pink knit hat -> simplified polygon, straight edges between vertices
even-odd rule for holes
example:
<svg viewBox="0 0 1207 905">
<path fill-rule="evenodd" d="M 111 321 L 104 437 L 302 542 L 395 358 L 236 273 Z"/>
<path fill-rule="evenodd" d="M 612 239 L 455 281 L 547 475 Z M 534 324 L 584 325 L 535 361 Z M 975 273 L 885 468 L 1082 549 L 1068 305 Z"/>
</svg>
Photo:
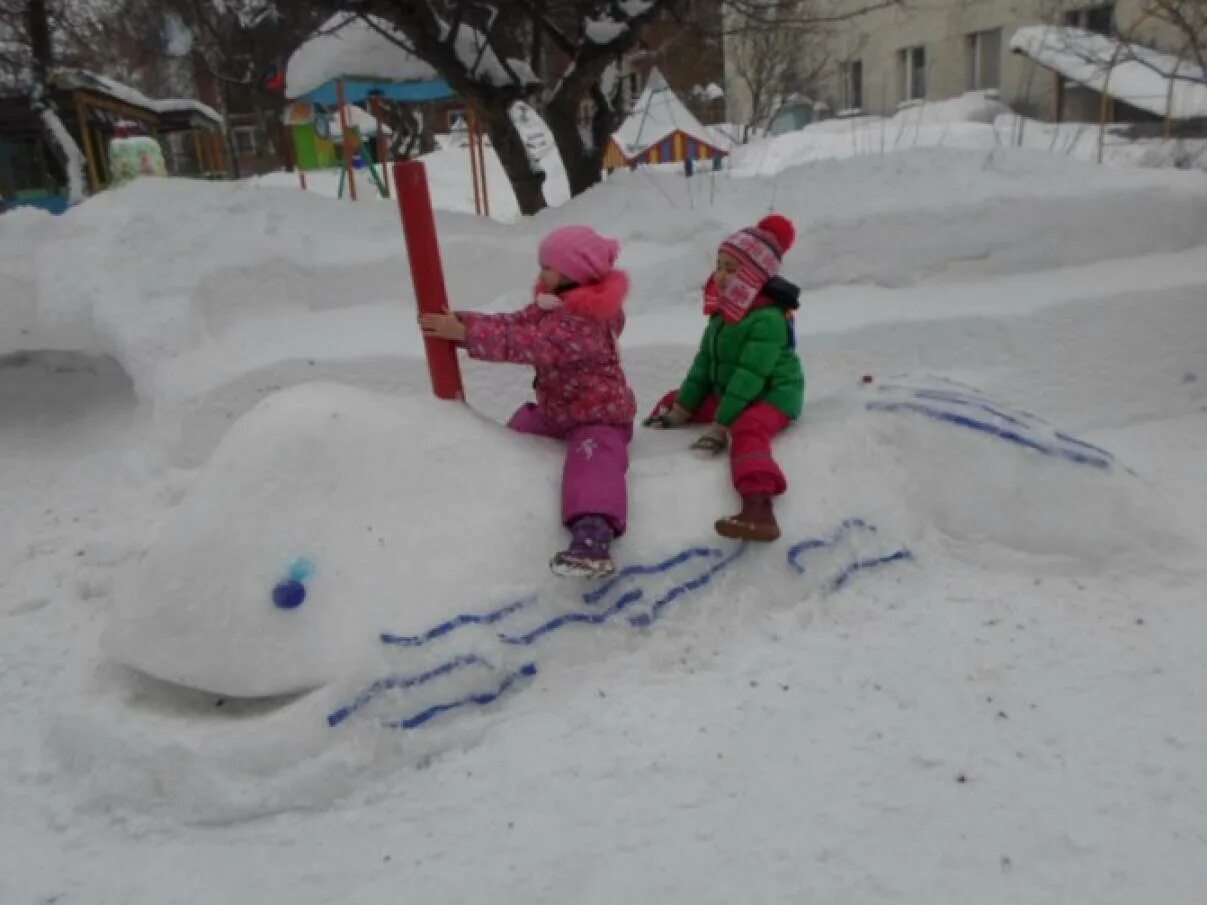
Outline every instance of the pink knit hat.
<svg viewBox="0 0 1207 905">
<path fill-rule="evenodd" d="M 553 231 L 540 243 L 538 256 L 541 266 L 555 269 L 576 284 L 586 284 L 599 282 L 611 272 L 619 254 L 620 246 L 617 241 L 603 237 L 588 226 L 566 226 Z"/>
</svg>

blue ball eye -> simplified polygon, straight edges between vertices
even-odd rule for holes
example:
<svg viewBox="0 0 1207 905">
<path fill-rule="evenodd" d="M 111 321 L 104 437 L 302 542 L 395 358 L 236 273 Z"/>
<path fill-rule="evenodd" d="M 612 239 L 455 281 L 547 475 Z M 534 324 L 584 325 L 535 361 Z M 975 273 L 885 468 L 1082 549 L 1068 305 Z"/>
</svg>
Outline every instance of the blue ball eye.
<svg viewBox="0 0 1207 905">
<path fill-rule="evenodd" d="M 273 589 L 272 594 L 273 602 L 278 608 L 287 609 L 293 609 L 299 606 L 304 602 L 306 595 L 306 589 L 303 583 L 295 579 L 288 579 L 277 584 Z"/>
</svg>

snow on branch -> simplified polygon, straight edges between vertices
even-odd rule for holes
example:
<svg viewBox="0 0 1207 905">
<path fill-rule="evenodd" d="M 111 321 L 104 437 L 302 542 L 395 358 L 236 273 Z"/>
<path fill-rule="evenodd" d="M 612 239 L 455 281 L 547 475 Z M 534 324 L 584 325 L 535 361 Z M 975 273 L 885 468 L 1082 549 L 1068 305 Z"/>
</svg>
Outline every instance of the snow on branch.
<svg viewBox="0 0 1207 905">
<path fill-rule="evenodd" d="M 501 58 L 495 51 L 488 36 L 467 24 L 459 22 L 454 33 L 452 25 L 441 22 L 440 41 L 451 45 L 457 59 L 471 79 L 497 87 L 515 86 L 524 87 L 540 85 L 541 81 L 526 61 L 515 58 Z"/>
<path fill-rule="evenodd" d="M 598 45 L 608 45 L 625 33 L 629 27 L 627 23 L 617 21 L 609 15 L 605 14 L 602 18 L 594 19 L 588 18 L 584 24 L 584 34 L 587 40 Z"/>
<path fill-rule="evenodd" d="M 253 28 L 267 19 L 275 18 L 279 15 L 275 0 L 211 0 L 214 9 L 221 15 L 229 14 L 235 16 L 243 28 Z"/>
<path fill-rule="evenodd" d="M 619 0 L 617 7 L 630 19 L 636 19 L 648 13 L 656 5 L 655 0 Z"/>
</svg>

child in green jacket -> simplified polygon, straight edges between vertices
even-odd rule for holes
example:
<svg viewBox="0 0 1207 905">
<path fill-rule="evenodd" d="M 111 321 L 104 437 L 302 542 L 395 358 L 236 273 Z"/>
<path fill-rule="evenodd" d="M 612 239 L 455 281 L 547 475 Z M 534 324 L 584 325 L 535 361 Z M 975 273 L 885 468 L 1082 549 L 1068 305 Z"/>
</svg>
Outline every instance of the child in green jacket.
<svg viewBox="0 0 1207 905">
<path fill-rule="evenodd" d="M 668 429 L 691 423 L 710 423 L 710 429 L 693 444 L 693 449 L 704 456 L 715 456 L 729 448 L 733 483 L 743 502 L 740 513 L 716 521 L 716 532 L 726 537 L 769 542 L 780 537 L 771 499 L 785 492 L 788 483 L 772 455 L 771 440 L 802 413 L 805 381 L 793 338 L 792 313 L 799 305 L 799 288 L 778 277 L 782 258 L 796 239 L 792 222 L 774 214 L 724 240 L 718 252 L 716 269 L 705 287 L 705 312 L 710 319 L 691 369 L 678 391 L 664 396 L 644 425 Z"/>
</svg>

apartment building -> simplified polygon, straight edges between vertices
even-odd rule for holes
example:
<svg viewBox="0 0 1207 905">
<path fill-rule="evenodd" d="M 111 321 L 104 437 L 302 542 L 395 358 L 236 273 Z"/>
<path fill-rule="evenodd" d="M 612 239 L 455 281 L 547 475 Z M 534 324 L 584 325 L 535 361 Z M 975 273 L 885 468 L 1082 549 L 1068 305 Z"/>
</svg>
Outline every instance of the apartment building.
<svg viewBox="0 0 1207 905">
<path fill-rule="evenodd" d="M 810 92 L 814 100 L 824 103 L 831 113 L 892 114 L 905 103 L 946 99 L 975 90 L 992 91 L 1019 113 L 1036 118 L 1097 121 L 1100 94 L 1067 83 L 1027 57 L 1010 52 L 1010 38 L 1019 27 L 1046 24 L 1073 26 L 1104 35 L 1119 31 L 1160 49 L 1178 50 L 1180 37 L 1171 30 L 1141 23 L 1141 0 L 1121 0 L 1117 3 L 1098 0 L 914 0 L 864 12 L 868 0 L 833 0 L 830 10 L 854 15 L 815 29 L 806 47 L 813 69 L 820 69 Z M 732 72 L 737 46 L 727 46 L 727 100 L 730 120 L 740 121 L 750 113 L 749 94 Z M 1135 111 L 1121 110 L 1117 118 L 1126 119 Z"/>
</svg>

